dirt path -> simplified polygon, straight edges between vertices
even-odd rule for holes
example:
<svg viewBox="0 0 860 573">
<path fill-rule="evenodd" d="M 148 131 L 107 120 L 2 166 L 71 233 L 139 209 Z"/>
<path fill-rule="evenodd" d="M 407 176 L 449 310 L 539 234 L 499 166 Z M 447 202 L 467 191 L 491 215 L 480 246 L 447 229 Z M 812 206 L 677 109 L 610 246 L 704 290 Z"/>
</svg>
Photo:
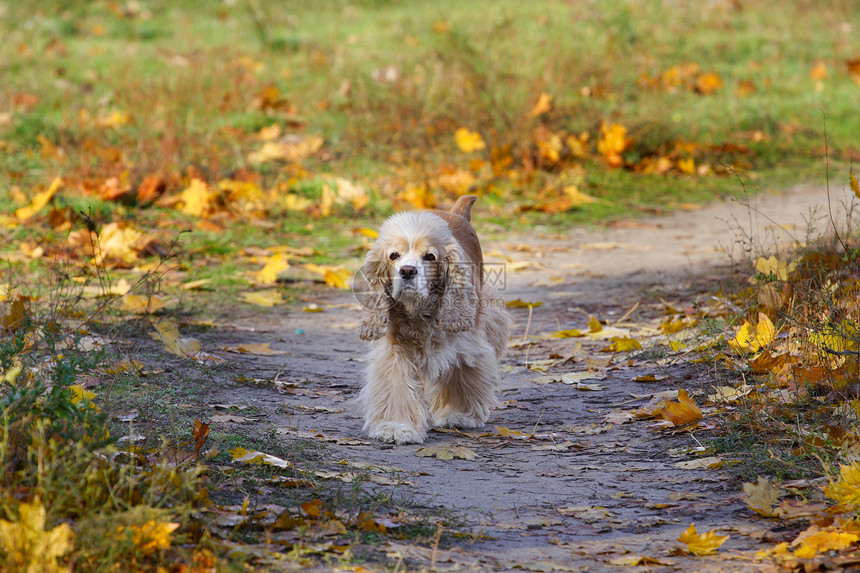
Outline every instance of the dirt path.
<svg viewBox="0 0 860 573">
<path fill-rule="evenodd" d="M 727 482 L 728 471 L 678 469 L 676 462 L 695 459 L 688 451 L 700 444 L 688 434 L 666 435 L 643 422 L 607 425 L 603 418 L 612 411 L 644 404 L 646 394 L 683 387 L 702 388 L 706 374 L 685 363 L 643 358 L 630 362 L 622 355 L 600 352 L 607 340 L 549 338 L 548 333 L 561 329 L 584 328 L 590 313 L 611 324 L 640 303 L 624 323 L 645 324 L 660 319 L 660 298 L 677 305 L 691 304 L 698 288 L 726 274 L 715 266 L 728 264 L 725 247 L 741 255 L 738 227 L 760 244 L 772 242 L 778 224 L 803 237 L 810 206 L 827 201 L 822 189 L 805 189 L 757 199 L 757 212 L 735 202 L 596 230 L 573 229 L 564 236 L 536 234 L 512 237 L 496 232 L 484 245 L 488 260 L 513 259 L 504 286 L 504 298 L 544 302 L 532 315 L 526 344 L 521 344 L 528 320 L 528 309 L 510 308 L 514 322 L 512 347 L 506 357 L 500 406 L 483 431 L 470 433 L 431 432 L 425 445 L 390 446 L 369 441 L 361 431 L 361 420 L 352 401 L 360 386 L 365 346 L 355 335 L 359 312 L 348 294 L 317 300 L 325 309 L 320 313 L 263 314 L 234 321 L 236 341 L 267 342 L 290 353 L 286 356 L 244 356 L 241 366 L 248 378 L 277 379 L 281 387 L 262 385 L 222 388 L 206 398 L 210 402 L 255 404 L 268 414 L 256 424 L 291 434 L 327 441 L 326 458 L 349 461 L 378 483 L 420 506 L 451 508 L 473 534 L 447 549 L 391 543 L 388 548 L 391 568 L 402 558 L 409 570 L 435 565 L 438 569 L 603 571 L 617 569 L 612 560 L 644 555 L 656 560 L 647 570 L 756 571 L 770 568 L 752 559 L 770 525 L 754 517 Z M 732 536 L 715 557 L 692 557 L 676 554 L 677 537 L 694 521 L 700 533 L 713 529 Z M 475 460 L 419 457 L 415 452 L 432 446 L 461 447 L 475 453 Z M 590 371 L 591 376 L 579 382 L 599 387 L 593 392 L 548 379 Z M 528 368 L 525 362 L 553 361 L 544 372 Z M 659 382 L 634 382 L 637 377 L 656 373 Z M 481 233 L 480 209 L 476 209 L 476 225 Z M 524 433 L 507 435 L 496 426 Z"/>
</svg>

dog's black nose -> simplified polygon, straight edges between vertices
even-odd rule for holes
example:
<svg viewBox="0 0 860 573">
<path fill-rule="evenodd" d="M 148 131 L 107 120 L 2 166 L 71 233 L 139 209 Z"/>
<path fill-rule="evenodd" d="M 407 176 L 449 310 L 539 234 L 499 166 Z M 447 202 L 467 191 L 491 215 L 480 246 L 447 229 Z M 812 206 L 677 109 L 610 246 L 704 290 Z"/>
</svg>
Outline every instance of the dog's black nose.
<svg viewBox="0 0 860 573">
<path fill-rule="evenodd" d="M 409 280 L 416 276 L 418 271 L 416 267 L 411 265 L 405 265 L 400 268 L 399 275 L 405 280 Z"/>
</svg>

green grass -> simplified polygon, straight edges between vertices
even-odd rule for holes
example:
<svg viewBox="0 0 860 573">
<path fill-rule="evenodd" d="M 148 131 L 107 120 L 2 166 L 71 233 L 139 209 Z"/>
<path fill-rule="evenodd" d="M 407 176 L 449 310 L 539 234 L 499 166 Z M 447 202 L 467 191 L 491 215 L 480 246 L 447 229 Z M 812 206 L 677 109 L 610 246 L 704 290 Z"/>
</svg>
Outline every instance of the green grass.
<svg viewBox="0 0 860 573">
<path fill-rule="evenodd" d="M 856 84 L 846 71 L 844 60 L 860 52 L 860 41 L 838 24 L 851 18 L 850 2 L 833 2 L 811 9 L 804 3 L 747 2 L 740 11 L 725 4 L 667 6 L 626 2 L 570 6 L 564 2 L 508 3 L 478 2 L 330 2 L 293 2 L 287 8 L 269 2 L 232 4 L 171 2 L 146 2 L 138 12 L 116 5 L 77 3 L 64 9 L 50 3 L 10 5 L 3 20 L 7 40 L 0 49 L 7 81 L 0 94 L 4 109 L 16 110 L 0 126 L 0 139 L 13 146 L 0 187 L 43 185 L 56 171 L 99 179 L 128 170 L 133 182 L 154 171 L 183 177 L 190 165 L 213 182 L 243 168 L 253 133 L 272 122 L 287 125 L 297 115 L 304 132 L 324 135 L 327 154 L 307 162 L 313 168 L 373 183 L 399 170 L 414 181 L 437 172 L 443 163 L 464 166 L 468 159 L 455 148 L 452 133 L 462 125 L 481 133 L 489 146 L 511 145 L 515 158 L 532 148 L 533 131 L 541 124 L 555 133 L 594 132 L 602 120 L 623 123 L 637 142 L 631 156 L 668 149 L 678 140 L 717 145 L 736 143 L 753 148 L 741 161 L 755 188 L 773 187 L 821 173 L 810 169 L 821 156 L 825 113 L 833 154 L 840 157 L 854 146 Z M 587 207 L 588 219 L 618 216 L 642 204 L 668 206 L 677 201 L 704 201 L 739 191 L 733 177 L 665 178 L 665 185 L 629 172 L 615 173 L 598 160 L 585 165 L 589 191 L 612 205 Z M 673 66 L 693 63 L 720 76 L 724 87 L 710 96 L 684 88 L 647 87 L 643 78 L 657 78 Z M 540 173 L 521 184 L 498 180 L 494 187 L 504 200 L 529 198 L 553 178 Z M 99 129 L 92 121 L 115 110 L 130 114 L 129 124 Z M 268 86 L 275 86 L 284 106 L 261 109 L 252 102 Z M 553 96 L 553 109 L 538 119 L 527 115 L 542 91 Z M 809 71 L 817 62 L 827 63 L 829 75 L 818 92 Z M 63 157 L 41 157 L 40 137 L 63 149 Z M 122 150 L 122 162 L 111 162 L 94 151 L 112 145 Z M 261 166 L 264 185 L 283 179 L 279 168 Z M 14 105 L 22 93 L 39 97 L 30 109 Z M 752 82 L 755 91 L 742 97 L 736 92 L 740 82 Z M 390 81 L 373 78 L 388 67 L 397 71 Z M 757 145 L 748 134 L 761 131 L 766 141 Z M 723 159 L 707 152 L 701 160 Z"/>
</svg>

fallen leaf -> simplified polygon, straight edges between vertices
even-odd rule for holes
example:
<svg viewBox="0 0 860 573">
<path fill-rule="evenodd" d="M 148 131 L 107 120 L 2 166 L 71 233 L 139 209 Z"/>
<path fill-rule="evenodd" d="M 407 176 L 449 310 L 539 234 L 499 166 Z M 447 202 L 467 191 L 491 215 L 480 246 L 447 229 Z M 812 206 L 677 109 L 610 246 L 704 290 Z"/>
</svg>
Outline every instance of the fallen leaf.
<svg viewBox="0 0 860 573">
<path fill-rule="evenodd" d="M 6 555 L 6 564 L 10 571 L 49 573 L 58 573 L 68 571 L 66 567 L 56 564 L 58 559 L 73 549 L 74 534 L 69 524 L 63 523 L 52 529 L 46 530 L 46 511 L 38 497 L 30 503 L 21 503 L 18 507 L 18 516 L 14 521 L 0 520 L 0 546 Z"/>
<path fill-rule="evenodd" d="M 616 566 L 626 566 L 633 567 L 651 565 L 659 565 L 668 566 L 673 565 L 673 561 L 662 561 L 658 559 L 642 555 L 632 555 L 630 556 L 622 557 L 610 560 L 609 564 Z"/>
<path fill-rule="evenodd" d="M 219 346 L 220 349 L 231 352 L 245 354 L 270 355 L 283 355 L 290 354 L 286 351 L 271 349 L 270 343 L 239 343 L 241 344 Z"/>
<path fill-rule="evenodd" d="M 52 182 L 46 191 L 36 194 L 33 198 L 30 205 L 16 209 L 15 216 L 20 220 L 25 220 L 31 218 L 45 207 L 63 183 L 62 178 L 56 177 Z"/>
<path fill-rule="evenodd" d="M 467 448 L 458 446 L 434 446 L 426 448 L 422 448 L 416 451 L 415 455 L 421 457 L 435 457 L 441 460 L 450 460 L 454 458 L 459 458 L 470 461 L 475 460 L 476 456 L 475 452 Z"/>
<path fill-rule="evenodd" d="M 578 329 L 570 329 L 568 330 L 563 330 L 552 333 L 552 337 L 563 338 L 579 337 L 583 337 L 586 335 Z"/>
<path fill-rule="evenodd" d="M 513 430 L 506 427 L 495 426 L 496 430 L 496 435 L 504 437 L 511 437 L 516 439 L 525 440 L 529 439 L 532 436 L 517 430 Z"/>
<path fill-rule="evenodd" d="M 153 313 L 164 307 L 164 302 L 160 297 L 153 295 L 147 296 L 130 294 L 126 294 L 122 299 L 122 309 L 135 314 L 144 314 Z"/>
<path fill-rule="evenodd" d="M 486 145 L 479 133 L 472 132 L 463 126 L 455 131 L 455 140 L 459 149 L 465 153 L 471 153 L 478 150 L 484 149 Z"/>
<path fill-rule="evenodd" d="M 773 486 L 768 479 L 759 475 L 757 484 L 749 483 L 743 483 L 743 490 L 744 494 L 743 499 L 747 506 L 760 515 L 766 517 L 770 517 L 774 516 L 773 506 L 778 500 L 780 491 L 778 487 Z"/>
<path fill-rule="evenodd" d="M 720 536 L 711 531 L 704 534 L 699 534 L 696 532 L 695 525 L 691 524 L 686 531 L 685 530 L 677 540 L 687 545 L 687 552 L 697 555 L 708 555 L 715 554 L 718 548 L 728 540 L 729 536 Z"/>
<path fill-rule="evenodd" d="M 150 336 L 163 344 L 166 350 L 180 357 L 193 357 L 200 351 L 201 347 L 200 341 L 190 337 L 181 337 L 177 326 L 172 322 L 166 319 L 158 319 L 151 322 L 156 331 L 150 332 Z"/>
<path fill-rule="evenodd" d="M 209 188 L 206 182 L 194 177 L 188 187 L 182 191 L 179 197 L 181 204 L 180 211 L 185 214 L 197 217 L 203 217 L 208 214 L 212 207 L 217 194 Z"/>
<path fill-rule="evenodd" d="M 141 551 L 145 555 L 149 555 L 161 550 L 169 548 L 171 544 L 171 535 L 180 525 L 179 523 L 169 522 L 159 522 L 154 520 L 150 520 L 141 525 L 119 526 L 116 531 L 116 536 L 121 539 L 124 535 L 129 535 L 132 542 L 137 550 Z"/>
<path fill-rule="evenodd" d="M 661 409 L 660 414 L 663 418 L 670 421 L 675 427 L 688 425 L 702 419 L 702 412 L 690 397 L 685 389 L 678 389 L 678 402 L 667 402 L 665 406 Z"/>
<path fill-rule="evenodd" d="M 272 289 L 261 291 L 248 291 L 240 293 L 241 301 L 258 306 L 265 307 L 270 307 L 285 303 L 280 291 Z"/>
<path fill-rule="evenodd" d="M 723 460 L 716 456 L 702 458 L 688 461 L 675 463 L 673 467 L 690 470 L 697 469 L 717 469 L 722 466 Z"/>
<path fill-rule="evenodd" d="M 733 339 L 728 341 L 729 346 L 738 353 L 753 353 L 764 347 L 769 345 L 773 340 L 776 334 L 776 330 L 773 324 L 766 314 L 758 313 L 758 326 L 752 326 L 747 320 L 737 330 Z"/>
<path fill-rule="evenodd" d="M 258 451 L 250 451 L 244 448 L 238 447 L 229 451 L 234 462 L 240 462 L 249 464 L 264 465 L 270 465 L 283 468 L 288 468 L 292 466 L 292 462 Z"/>
<path fill-rule="evenodd" d="M 800 545 L 794 552 L 795 557 L 803 559 L 812 559 L 816 554 L 828 551 L 845 549 L 857 542 L 860 538 L 855 534 L 841 531 L 831 530 L 824 530 L 811 533 L 807 535 L 801 534 L 791 545 L 792 547 Z"/>
<path fill-rule="evenodd" d="M 610 338 L 611 344 L 600 351 L 619 352 L 626 352 L 643 348 L 640 342 L 629 337 L 614 336 Z"/>
<path fill-rule="evenodd" d="M 514 308 L 535 308 L 539 307 L 543 304 L 541 301 L 533 302 L 526 302 L 518 299 L 511 301 L 506 302 L 506 306 Z"/>
<path fill-rule="evenodd" d="M 198 456 L 209 434 L 210 424 L 201 422 L 199 418 L 195 418 L 193 426 L 194 452 L 195 457 Z"/>
<path fill-rule="evenodd" d="M 287 255 L 279 252 L 272 255 L 267 259 L 265 264 L 262 269 L 252 274 L 252 279 L 259 284 L 275 284 L 278 274 L 291 267 L 288 261 Z"/>
</svg>

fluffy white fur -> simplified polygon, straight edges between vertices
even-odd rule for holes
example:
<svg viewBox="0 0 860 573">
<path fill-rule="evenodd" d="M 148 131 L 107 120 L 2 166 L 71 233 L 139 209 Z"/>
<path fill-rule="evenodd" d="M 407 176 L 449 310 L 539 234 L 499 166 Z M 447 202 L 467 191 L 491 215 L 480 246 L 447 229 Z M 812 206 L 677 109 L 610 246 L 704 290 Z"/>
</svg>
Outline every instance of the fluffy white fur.
<svg viewBox="0 0 860 573">
<path fill-rule="evenodd" d="M 495 393 L 500 380 L 499 360 L 509 338 L 509 320 L 501 300 L 481 286 L 482 261 L 472 259 L 457 238 L 467 231 L 474 240 L 471 249 L 480 255 L 480 247 L 469 222 L 470 199 L 461 218 L 451 224 L 438 211 L 403 212 L 388 219 L 379 230 L 379 237 L 367 255 L 362 270 L 365 283 L 362 302 L 365 306 L 359 333 L 362 339 L 372 340 L 365 384 L 359 396 L 364 415 L 364 429 L 372 438 L 398 444 L 423 442 L 428 429 L 435 426 L 467 428 L 480 427 L 485 423 L 496 400 Z"/>
</svg>

